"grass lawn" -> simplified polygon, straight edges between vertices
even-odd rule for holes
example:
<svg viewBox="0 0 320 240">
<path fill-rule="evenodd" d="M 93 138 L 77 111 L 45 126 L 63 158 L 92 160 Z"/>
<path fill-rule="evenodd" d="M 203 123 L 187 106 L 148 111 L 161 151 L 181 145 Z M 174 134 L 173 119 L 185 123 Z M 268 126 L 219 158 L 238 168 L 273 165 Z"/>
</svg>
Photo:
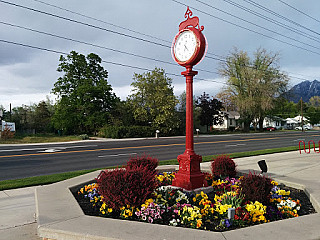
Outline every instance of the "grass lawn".
<svg viewBox="0 0 320 240">
<path fill-rule="evenodd" d="M 50 175 L 25 178 L 21 179 L 9 180 L 0 181 L 0 191 L 5 190 L 25 187 L 32 186 L 49 184 L 57 182 L 71 178 L 91 172 L 95 171 L 100 169 L 89 169 L 90 170 L 85 170 L 69 172 Z M 252 156 L 267 154 L 282 152 L 294 151 L 300 149 L 297 147 L 286 147 L 282 148 L 278 148 L 261 150 L 246 152 L 241 152 L 229 154 L 232 158 L 236 158 Z M 160 161 L 159 165 L 177 165 L 178 163 L 177 159 L 168 160 Z M 213 154 L 208 156 L 203 156 L 203 162 L 211 161 L 214 156 Z M 117 167 L 115 166 L 107 168 L 112 168 Z M 100 168 L 105 170 L 106 168 Z"/>
<path fill-rule="evenodd" d="M 58 142 L 65 142 L 72 141 L 81 140 L 83 139 L 79 136 L 66 136 L 48 135 L 35 135 L 31 136 L 16 136 L 13 138 L 8 139 L 6 140 L 0 139 L 0 144 L 14 144 L 35 143 L 39 143 Z"/>
</svg>

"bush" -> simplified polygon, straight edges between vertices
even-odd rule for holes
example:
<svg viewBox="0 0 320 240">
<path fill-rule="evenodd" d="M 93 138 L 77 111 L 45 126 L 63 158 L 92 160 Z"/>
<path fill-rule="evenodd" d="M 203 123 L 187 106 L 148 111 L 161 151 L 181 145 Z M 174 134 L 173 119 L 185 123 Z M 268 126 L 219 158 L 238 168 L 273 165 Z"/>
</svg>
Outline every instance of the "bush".
<svg viewBox="0 0 320 240">
<path fill-rule="evenodd" d="M 130 205 L 130 207 L 140 207 L 147 199 L 151 197 L 153 192 L 156 188 L 157 184 L 155 176 L 155 171 L 151 171 L 147 168 L 143 166 L 133 166 L 129 169 L 116 169 L 112 171 L 102 171 L 96 180 L 98 184 L 98 189 L 99 193 L 103 196 L 104 202 L 110 207 L 114 209 L 118 209 L 124 206 Z"/>
<path fill-rule="evenodd" d="M 273 186 L 271 183 L 272 180 L 270 178 L 260 175 L 252 174 L 250 171 L 249 174 L 241 179 L 239 185 L 241 193 L 244 195 L 244 200 L 246 201 L 250 201 L 254 202 L 257 201 L 263 204 L 268 204 L 268 200 L 270 199 L 270 193 Z"/>
<path fill-rule="evenodd" d="M 6 140 L 14 137 L 15 133 L 16 132 L 12 132 L 10 128 L 6 126 L 5 126 L 4 130 L 1 132 L 0 133 L 1 139 Z"/>
<path fill-rule="evenodd" d="M 237 173 L 236 169 L 236 165 L 234 161 L 227 155 L 220 155 L 214 158 L 213 157 L 213 162 L 211 163 L 211 167 L 212 173 L 214 177 L 228 177 L 233 178 L 231 177 L 236 177 L 236 173 Z"/>
<path fill-rule="evenodd" d="M 99 137 L 109 138 L 118 139 L 122 138 L 139 137 L 150 137 L 155 136 L 155 131 L 152 127 L 144 126 L 113 126 L 107 125 L 100 129 L 99 133 L 98 134 Z"/>
<path fill-rule="evenodd" d="M 90 137 L 86 134 L 82 134 L 78 136 L 83 140 L 88 140 L 89 138 Z"/>
<path fill-rule="evenodd" d="M 158 166 L 159 162 L 157 158 L 153 158 L 149 156 L 143 155 L 145 156 L 138 157 L 140 156 L 132 157 L 131 157 L 129 161 L 127 163 L 126 169 L 129 170 L 131 170 L 137 167 L 145 167 L 150 171 L 155 171 L 156 167 Z"/>
</svg>

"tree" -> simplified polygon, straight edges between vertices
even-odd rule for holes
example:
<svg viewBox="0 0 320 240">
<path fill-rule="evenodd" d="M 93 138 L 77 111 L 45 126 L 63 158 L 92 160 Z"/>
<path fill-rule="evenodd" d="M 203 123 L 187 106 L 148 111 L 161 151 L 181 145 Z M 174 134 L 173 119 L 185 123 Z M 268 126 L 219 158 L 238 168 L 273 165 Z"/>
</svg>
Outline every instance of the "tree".
<svg viewBox="0 0 320 240">
<path fill-rule="evenodd" d="M 214 98 L 210 99 L 209 94 L 203 93 L 199 98 L 198 96 L 197 107 L 201 107 L 200 117 L 199 115 L 200 125 L 204 126 L 205 124 L 207 127 L 207 132 L 209 126 L 222 124 L 224 119 L 223 118 L 224 114 L 221 114 L 221 110 L 223 109 L 222 102 Z"/>
<path fill-rule="evenodd" d="M 310 124 L 314 125 L 315 124 L 319 124 L 320 122 L 320 109 L 319 107 L 317 108 L 313 106 L 310 106 L 307 111 L 306 114 L 307 118 L 308 117 Z"/>
<path fill-rule="evenodd" d="M 53 93 L 57 95 L 57 102 L 55 112 L 53 119 L 54 124 L 57 129 L 63 130 L 67 133 L 94 133 L 107 122 L 114 107 L 118 99 L 112 91 L 112 87 L 107 82 L 108 73 L 101 65 L 101 59 L 98 55 L 91 53 L 86 56 L 73 51 L 66 57 L 60 56 L 60 63 L 57 71 L 65 74 L 61 77 L 59 77 L 52 90 Z"/>
<path fill-rule="evenodd" d="M 222 102 L 223 108 L 226 111 L 236 111 L 236 107 L 234 103 L 232 101 L 232 95 L 231 93 L 226 90 L 228 89 L 223 89 L 222 91 L 217 94 L 216 94 L 215 98 Z"/>
<path fill-rule="evenodd" d="M 140 74 L 134 73 L 133 82 L 131 85 L 133 87 L 132 94 L 127 98 L 132 108 L 135 121 L 140 125 L 147 126 L 151 126 L 161 131 L 161 133 L 167 134 L 172 133 L 180 126 L 175 108 L 177 104 L 177 100 L 173 93 L 172 80 L 166 76 L 165 71 L 159 68 L 156 68 L 150 72 Z"/>
<path fill-rule="evenodd" d="M 281 96 L 281 97 L 276 98 L 274 101 L 274 108 L 267 112 L 267 115 L 273 116 L 277 116 L 285 119 L 288 118 L 292 118 L 296 116 L 300 113 L 300 110 L 297 109 L 297 104 L 291 101 L 289 101 L 284 97 Z"/>
<path fill-rule="evenodd" d="M 320 97 L 318 96 L 314 96 L 309 99 L 309 104 L 314 107 L 320 107 Z"/>
<path fill-rule="evenodd" d="M 285 73 L 281 72 L 278 64 L 279 58 L 278 54 L 269 53 L 264 49 L 258 49 L 254 54 L 254 58 L 251 60 L 247 53 L 236 49 L 226 58 L 219 71 L 221 75 L 228 78 L 226 91 L 232 99 L 232 101 L 237 107 L 244 125 L 244 130 L 249 131 L 250 124 L 254 119 L 258 119 L 260 128 L 262 130 L 262 124 L 267 111 L 273 108 L 274 99 L 287 90 L 288 77 Z"/>
<path fill-rule="evenodd" d="M 6 121 L 12 120 L 10 121 L 15 122 L 16 127 L 16 131 L 22 133 L 34 133 L 35 125 L 35 120 L 34 115 L 36 106 L 34 103 L 33 105 L 27 106 L 28 105 L 23 105 L 20 107 L 15 107 L 12 109 L 12 113 L 10 118 Z"/>
<path fill-rule="evenodd" d="M 186 126 L 186 93 L 185 91 L 181 93 L 178 98 L 178 104 L 177 106 L 178 116 L 180 120 L 180 129 L 179 134 L 185 134 Z M 197 106 L 197 100 L 195 96 L 193 98 L 193 112 L 194 128 L 199 128 L 200 126 L 199 115 L 200 117 L 200 110 Z"/>
<path fill-rule="evenodd" d="M 118 101 L 116 105 L 115 110 L 114 110 L 110 119 L 109 124 L 113 126 L 132 126 L 135 124 L 135 120 L 134 120 L 132 107 L 128 101 Z"/>
<path fill-rule="evenodd" d="M 50 127 L 52 112 L 50 112 L 48 104 L 44 101 L 42 101 L 36 106 L 34 115 L 35 129 L 37 133 L 41 133 L 48 132 Z"/>
</svg>

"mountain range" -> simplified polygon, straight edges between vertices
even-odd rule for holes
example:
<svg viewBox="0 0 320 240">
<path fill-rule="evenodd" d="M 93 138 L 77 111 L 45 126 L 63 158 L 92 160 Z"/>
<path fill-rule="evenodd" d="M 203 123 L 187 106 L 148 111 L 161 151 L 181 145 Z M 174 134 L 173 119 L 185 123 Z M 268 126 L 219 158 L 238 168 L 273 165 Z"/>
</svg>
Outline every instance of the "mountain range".
<svg viewBox="0 0 320 240">
<path fill-rule="evenodd" d="M 308 102 L 311 97 L 316 96 L 320 96 L 320 81 L 316 80 L 312 81 L 304 81 L 292 87 L 287 93 L 287 98 L 289 101 L 293 101 L 294 103 L 298 103 L 302 97 L 303 102 Z"/>
</svg>

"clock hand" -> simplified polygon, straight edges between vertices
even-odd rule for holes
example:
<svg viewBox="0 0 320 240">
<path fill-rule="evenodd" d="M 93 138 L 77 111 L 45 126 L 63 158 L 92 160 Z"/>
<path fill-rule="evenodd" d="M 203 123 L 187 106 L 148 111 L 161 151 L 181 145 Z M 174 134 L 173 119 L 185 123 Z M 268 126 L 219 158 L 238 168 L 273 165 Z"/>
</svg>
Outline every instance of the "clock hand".
<svg viewBox="0 0 320 240">
<path fill-rule="evenodd" d="M 184 46 L 187 51 L 189 51 L 187 47 L 186 46 L 185 44 Z"/>
</svg>

